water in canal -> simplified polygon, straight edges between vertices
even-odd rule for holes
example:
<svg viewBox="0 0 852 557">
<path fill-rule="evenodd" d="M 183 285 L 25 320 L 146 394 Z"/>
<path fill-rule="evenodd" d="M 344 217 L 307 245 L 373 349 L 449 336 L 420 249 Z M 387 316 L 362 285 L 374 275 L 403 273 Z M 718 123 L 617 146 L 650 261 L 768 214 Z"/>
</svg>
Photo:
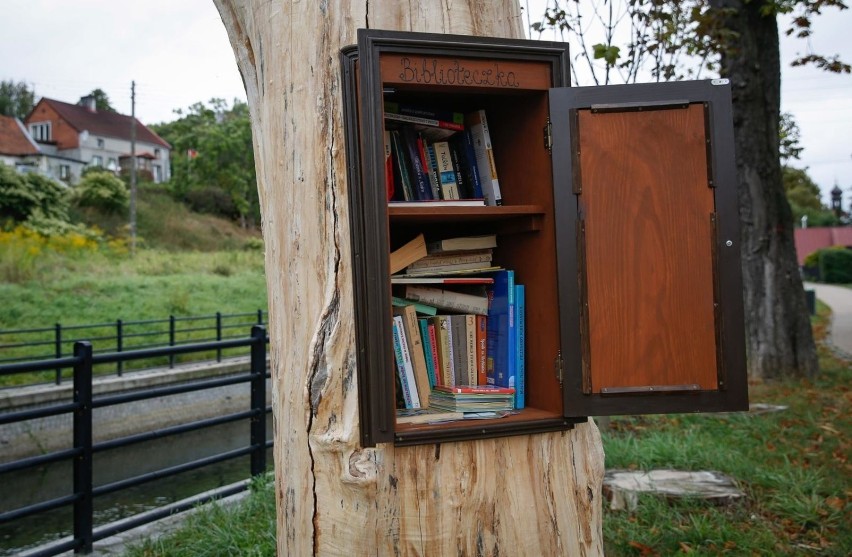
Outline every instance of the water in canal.
<svg viewBox="0 0 852 557">
<path fill-rule="evenodd" d="M 246 446 L 249 438 L 249 424 L 243 421 L 141 443 L 94 454 L 94 486 L 102 485 Z M 240 481 L 250 476 L 250 457 L 246 456 L 217 464 L 94 498 L 95 527 L 192 496 L 205 491 Z M 0 475 L 0 513 L 72 493 L 72 469 L 70 460 L 24 471 Z M 41 513 L 0 526 L 0 556 L 4 557 L 18 554 L 23 550 L 71 535 L 73 522 L 71 506 L 59 509 Z M 267 452 L 267 466 L 272 467 L 271 452 Z M 271 416 L 267 430 L 271 436 Z"/>
</svg>

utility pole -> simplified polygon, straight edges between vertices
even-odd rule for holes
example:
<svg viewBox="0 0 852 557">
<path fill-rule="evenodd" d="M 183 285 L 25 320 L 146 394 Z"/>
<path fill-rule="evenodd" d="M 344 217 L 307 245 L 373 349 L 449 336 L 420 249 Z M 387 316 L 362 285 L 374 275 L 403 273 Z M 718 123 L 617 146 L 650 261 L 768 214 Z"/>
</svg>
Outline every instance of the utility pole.
<svg viewBox="0 0 852 557">
<path fill-rule="evenodd" d="M 131 85 L 131 142 L 130 155 L 131 159 L 130 176 L 130 223 L 131 245 L 131 255 L 135 256 L 136 252 L 136 215 L 137 179 L 136 172 L 137 168 L 136 151 L 136 129 L 135 106 L 135 79 Z"/>
</svg>

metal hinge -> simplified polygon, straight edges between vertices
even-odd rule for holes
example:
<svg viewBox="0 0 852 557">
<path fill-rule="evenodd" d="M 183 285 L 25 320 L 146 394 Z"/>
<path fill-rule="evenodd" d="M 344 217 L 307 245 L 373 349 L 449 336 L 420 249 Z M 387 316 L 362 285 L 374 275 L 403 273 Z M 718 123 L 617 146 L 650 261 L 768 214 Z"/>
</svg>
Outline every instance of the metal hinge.
<svg viewBox="0 0 852 557">
<path fill-rule="evenodd" d="M 561 355 L 561 351 L 559 351 L 554 361 L 554 371 L 557 378 L 559 382 L 560 386 L 562 386 L 563 380 L 563 360 Z"/>
<path fill-rule="evenodd" d="M 547 150 L 549 154 L 552 154 L 552 127 L 550 118 L 548 116 L 546 124 L 543 128 L 544 146 Z"/>
</svg>

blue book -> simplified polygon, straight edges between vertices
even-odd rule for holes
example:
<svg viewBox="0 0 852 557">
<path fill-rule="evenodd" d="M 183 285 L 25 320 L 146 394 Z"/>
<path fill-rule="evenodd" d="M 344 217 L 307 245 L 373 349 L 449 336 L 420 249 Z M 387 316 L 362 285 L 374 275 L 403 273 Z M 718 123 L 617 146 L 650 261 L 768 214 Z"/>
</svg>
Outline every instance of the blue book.
<svg viewBox="0 0 852 557">
<path fill-rule="evenodd" d="M 423 318 L 418 319 L 418 324 L 420 329 L 422 342 L 427 370 L 427 374 L 429 378 L 430 387 L 434 387 L 436 384 L 436 378 L 433 358 L 432 357 L 432 345 L 428 329 L 428 320 Z"/>
<path fill-rule="evenodd" d="M 521 409 L 525 407 L 525 285 L 515 285 L 515 314 L 517 326 L 516 343 L 516 362 L 515 409 Z"/>
<path fill-rule="evenodd" d="M 477 199 L 484 198 L 479 172 L 477 165 L 475 152 L 471 132 L 465 128 L 463 133 L 456 134 L 453 138 L 457 143 L 461 149 L 461 153 L 463 156 L 463 167 L 465 172 L 468 189 L 472 197 Z"/>
<path fill-rule="evenodd" d="M 411 176 L 412 188 L 414 195 L 414 200 L 429 200 L 433 199 L 431 184 L 426 168 L 424 166 L 424 160 L 421 156 L 417 133 L 410 126 L 405 126 L 400 129 L 403 142 L 406 148 L 406 152 L 411 171 Z"/>
<path fill-rule="evenodd" d="M 395 360 L 398 374 L 403 391 L 404 404 L 406 408 L 414 408 L 410 386 L 408 379 L 405 366 L 400 329 L 402 323 L 401 318 L 395 318 L 393 322 L 393 339 Z"/>
<path fill-rule="evenodd" d="M 486 345 L 487 361 L 487 380 L 488 384 L 504 387 L 515 387 L 516 379 L 516 327 L 514 314 L 515 310 L 515 297 L 514 270 L 503 270 L 493 274 L 494 283 L 489 292 L 490 305 L 488 310 L 487 321 L 488 336 Z"/>
</svg>

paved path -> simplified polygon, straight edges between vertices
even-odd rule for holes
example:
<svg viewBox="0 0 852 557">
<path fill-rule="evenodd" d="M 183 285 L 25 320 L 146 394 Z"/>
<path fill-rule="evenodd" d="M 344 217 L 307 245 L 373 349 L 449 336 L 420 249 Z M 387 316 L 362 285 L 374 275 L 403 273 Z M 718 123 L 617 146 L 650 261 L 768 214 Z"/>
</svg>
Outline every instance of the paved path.
<svg viewBox="0 0 852 557">
<path fill-rule="evenodd" d="M 830 285 L 811 283 L 805 283 L 805 287 L 816 291 L 816 297 L 831 308 L 832 312 L 831 341 L 835 348 L 844 353 L 847 357 L 852 358 L 852 288 Z"/>
</svg>

